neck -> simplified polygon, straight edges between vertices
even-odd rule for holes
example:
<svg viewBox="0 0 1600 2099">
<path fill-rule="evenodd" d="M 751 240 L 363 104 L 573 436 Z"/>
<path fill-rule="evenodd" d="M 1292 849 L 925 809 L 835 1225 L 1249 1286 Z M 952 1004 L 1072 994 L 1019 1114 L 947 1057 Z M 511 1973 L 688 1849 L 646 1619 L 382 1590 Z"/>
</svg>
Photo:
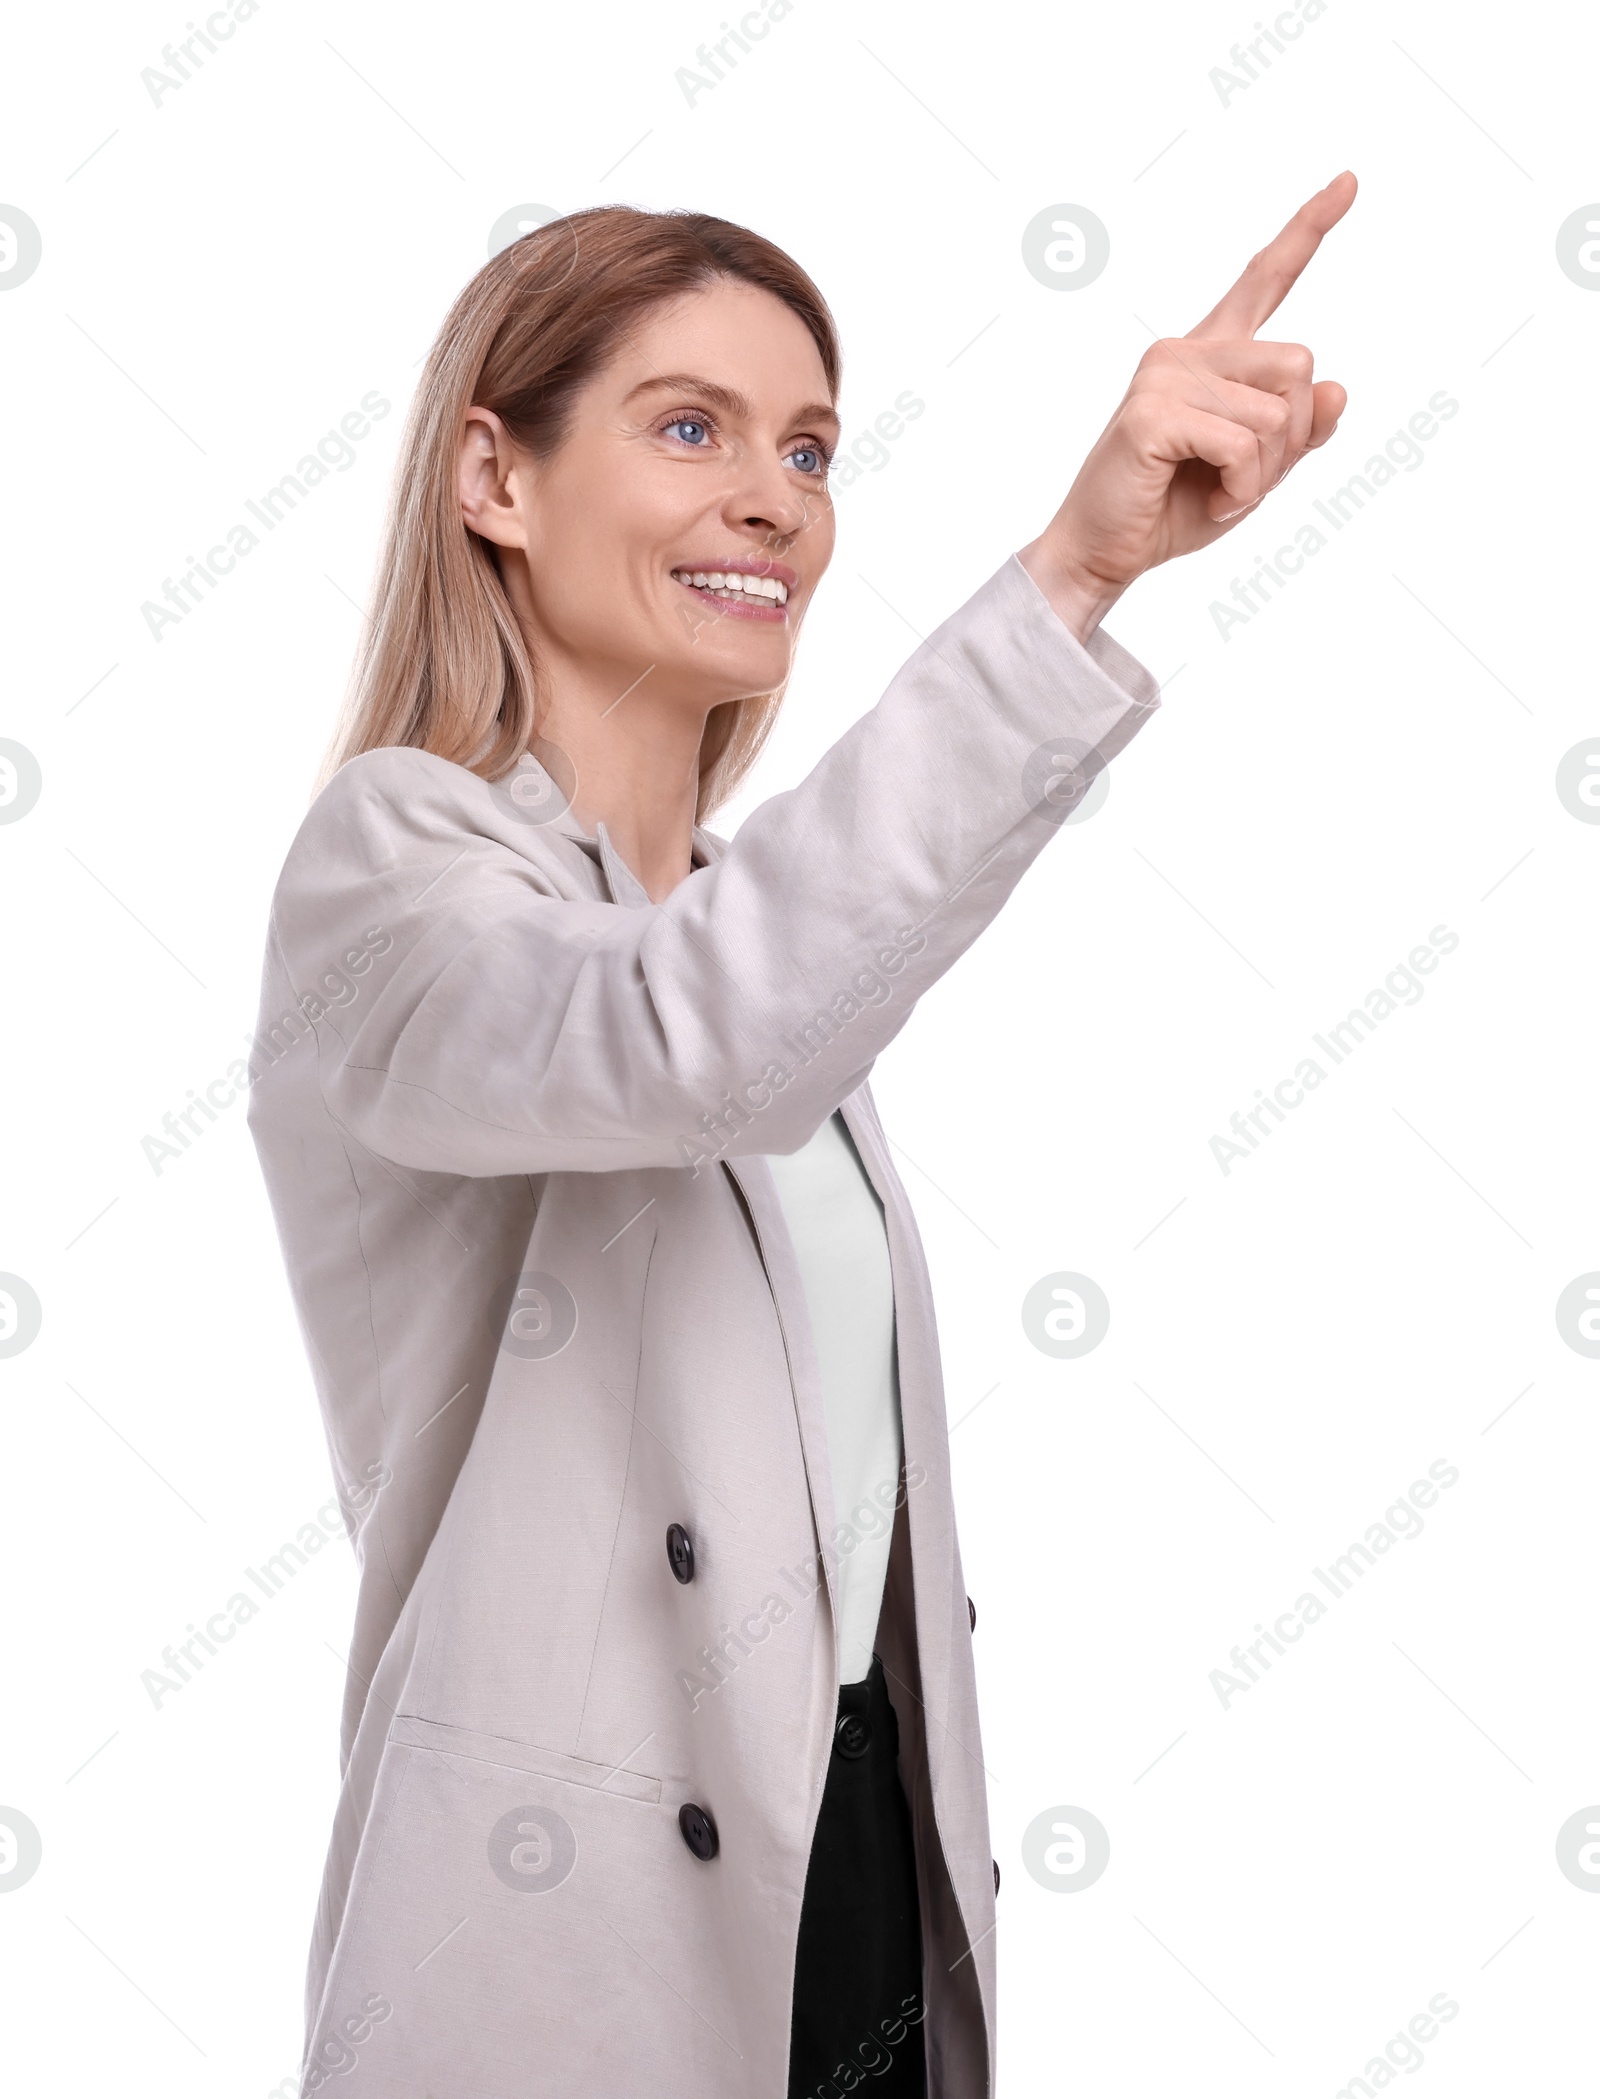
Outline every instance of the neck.
<svg viewBox="0 0 1600 2099">
<path fill-rule="evenodd" d="M 654 904 L 662 901 L 690 872 L 705 713 L 685 699 L 670 705 L 663 694 L 651 694 L 648 671 L 629 688 L 629 679 L 609 666 L 585 666 L 551 660 L 548 644 L 539 653 L 540 676 L 547 698 L 538 733 L 566 755 L 577 774 L 572 813 L 589 834 L 603 821 L 615 846 Z"/>
</svg>

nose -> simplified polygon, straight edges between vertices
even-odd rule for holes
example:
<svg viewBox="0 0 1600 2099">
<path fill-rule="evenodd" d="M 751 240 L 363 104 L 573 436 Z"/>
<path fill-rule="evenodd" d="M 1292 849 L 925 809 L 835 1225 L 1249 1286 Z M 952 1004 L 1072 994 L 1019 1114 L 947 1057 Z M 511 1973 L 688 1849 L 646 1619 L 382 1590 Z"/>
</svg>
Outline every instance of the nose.
<svg viewBox="0 0 1600 2099">
<path fill-rule="evenodd" d="M 747 470 L 729 490 L 724 507 L 724 523 L 746 535 L 752 535 L 772 551 L 784 551 L 825 516 L 831 515 L 831 500 L 820 487 L 807 487 L 796 472 L 775 459 L 768 462 L 747 461 Z"/>
</svg>

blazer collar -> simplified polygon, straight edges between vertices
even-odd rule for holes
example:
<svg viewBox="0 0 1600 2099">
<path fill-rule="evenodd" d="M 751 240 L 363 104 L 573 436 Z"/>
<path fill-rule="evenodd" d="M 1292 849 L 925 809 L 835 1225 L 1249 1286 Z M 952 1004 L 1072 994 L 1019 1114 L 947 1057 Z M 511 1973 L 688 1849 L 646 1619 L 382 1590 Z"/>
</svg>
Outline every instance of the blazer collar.
<svg viewBox="0 0 1600 2099">
<path fill-rule="evenodd" d="M 595 836 L 586 833 L 569 806 L 550 820 L 549 828 L 572 841 L 600 866 L 613 903 L 633 907 L 649 904 L 649 895 L 615 845 L 603 820 L 598 822 Z M 725 850 L 725 841 L 696 824 L 692 833 L 692 867 L 697 868 L 713 864 Z M 522 761 L 524 766 L 545 770 L 529 752 Z M 561 794 L 560 786 L 547 772 L 557 796 Z"/>
<path fill-rule="evenodd" d="M 604 874 L 612 902 L 627 907 L 647 906 L 651 902 L 648 893 L 619 852 L 603 820 L 597 823 L 597 835 L 592 839 L 576 827 L 569 835 L 580 848 L 596 859 Z M 696 825 L 692 834 L 692 870 L 707 866 L 720 856 L 723 844 Z"/>
<path fill-rule="evenodd" d="M 544 827 L 571 841 L 600 866 L 613 900 L 622 905 L 648 904 L 648 894 L 613 843 L 603 822 L 598 823 L 596 836 L 585 832 L 569 805 L 565 805 L 565 793 L 560 784 L 529 750 L 519 761 L 521 768 L 539 771 L 550 784 L 553 799 L 562 805 L 560 815 L 552 816 Z M 692 831 L 692 868 L 713 864 L 726 851 L 727 841 L 697 824 Z"/>
</svg>

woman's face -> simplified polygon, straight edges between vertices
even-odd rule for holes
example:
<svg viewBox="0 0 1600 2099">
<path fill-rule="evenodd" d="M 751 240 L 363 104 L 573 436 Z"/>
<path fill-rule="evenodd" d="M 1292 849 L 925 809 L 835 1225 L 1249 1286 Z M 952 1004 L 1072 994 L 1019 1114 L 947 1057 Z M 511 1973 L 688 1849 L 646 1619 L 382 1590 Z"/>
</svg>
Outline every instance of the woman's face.
<svg viewBox="0 0 1600 2099">
<path fill-rule="evenodd" d="M 772 692 L 787 678 L 798 625 L 832 554 L 834 525 L 824 470 L 840 429 L 816 346 L 802 321 L 774 295 L 723 279 L 643 317 L 628 330 L 612 360 L 577 394 L 562 445 L 542 464 L 511 446 L 498 417 L 471 409 L 462 456 L 463 511 L 470 526 L 514 554 L 501 563 L 517 615 L 529 627 L 542 674 L 583 694 L 585 705 L 636 692 L 636 701 L 703 715 L 720 702 Z"/>
</svg>

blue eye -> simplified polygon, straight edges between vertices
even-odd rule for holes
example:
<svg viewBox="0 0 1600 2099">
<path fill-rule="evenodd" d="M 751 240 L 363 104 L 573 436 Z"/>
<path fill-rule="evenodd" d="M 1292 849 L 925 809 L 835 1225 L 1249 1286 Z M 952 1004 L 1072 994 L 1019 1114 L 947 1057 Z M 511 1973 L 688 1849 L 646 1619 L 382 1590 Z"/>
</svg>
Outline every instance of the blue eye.
<svg viewBox="0 0 1600 2099">
<path fill-rule="evenodd" d="M 697 431 L 708 437 L 707 425 L 698 419 L 687 417 L 678 417 L 665 427 L 670 433 L 680 435 L 686 431 Z M 685 437 L 684 441 L 698 446 L 699 440 Z"/>
<path fill-rule="evenodd" d="M 803 446 L 798 448 L 788 456 L 800 462 L 799 471 L 813 475 L 826 471 L 827 461 L 825 455 L 816 446 Z"/>
</svg>

